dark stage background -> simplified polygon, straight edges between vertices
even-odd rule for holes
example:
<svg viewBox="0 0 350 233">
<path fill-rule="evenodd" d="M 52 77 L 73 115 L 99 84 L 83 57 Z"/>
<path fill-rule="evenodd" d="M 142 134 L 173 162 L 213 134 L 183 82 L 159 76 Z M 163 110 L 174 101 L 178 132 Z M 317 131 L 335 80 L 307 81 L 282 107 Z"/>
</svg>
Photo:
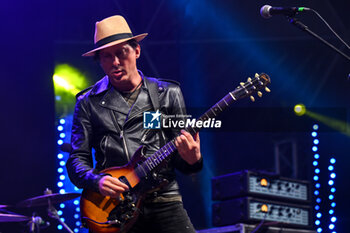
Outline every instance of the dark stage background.
<svg viewBox="0 0 350 233">
<path fill-rule="evenodd" d="M 292 138 L 298 142 L 299 178 L 313 180 L 311 124 L 305 123 L 306 116 L 299 118 L 292 114 L 292 107 L 298 103 L 320 109 L 327 115 L 339 110 L 345 112 L 336 118 L 348 123 L 350 79 L 350 63 L 320 42 L 291 25 L 280 15 L 267 20 L 258 15 L 260 7 L 265 4 L 276 6 L 306 6 L 317 10 L 344 39 L 349 42 L 350 24 L 349 15 L 350 1 L 295 1 L 171 0 L 113 0 L 107 1 L 80 0 L 70 1 L 3 1 L 0 8 L 2 53 L 0 74 L 3 86 L 0 95 L 2 110 L 0 121 L 3 125 L 0 140 L 1 157 L 0 174 L 0 204 L 14 204 L 24 199 L 43 194 L 43 190 L 48 187 L 56 191 L 56 124 L 54 96 L 52 77 L 56 64 L 67 63 L 82 71 L 92 84 L 104 75 L 97 64 L 90 59 L 82 58 L 81 54 L 92 48 L 95 22 L 112 15 L 121 14 L 126 18 L 134 34 L 148 32 L 149 36 L 141 43 L 142 53 L 137 65 L 146 75 L 176 80 L 180 82 L 190 114 L 194 115 L 211 106 L 248 77 L 261 72 L 269 74 L 272 80 L 271 93 L 253 103 L 248 99 L 238 102 L 224 117 L 222 130 L 213 131 L 207 130 L 200 134 L 205 165 L 201 173 L 188 177 L 179 174 L 185 205 L 197 230 L 211 227 L 210 212 L 211 204 L 210 181 L 212 177 L 246 169 L 274 171 L 274 142 Z M 347 170 L 349 166 L 349 139 L 345 131 L 337 132 L 320 123 L 320 127 L 323 131 L 320 136 L 320 153 L 326 161 L 331 153 L 337 160 L 336 200 L 337 232 L 347 232 L 346 223 L 350 221 L 348 197 L 350 193 Z M 306 12 L 298 17 L 313 30 L 344 51 L 350 53 L 312 12 Z M 18 232 L 22 227 L 16 224 L 1 223 L 0 232 Z M 19 210 L 24 214 L 31 214 L 29 210 Z M 290 115 L 280 113 L 290 110 Z M 55 232 L 56 227 L 52 227 L 49 232 Z"/>
</svg>

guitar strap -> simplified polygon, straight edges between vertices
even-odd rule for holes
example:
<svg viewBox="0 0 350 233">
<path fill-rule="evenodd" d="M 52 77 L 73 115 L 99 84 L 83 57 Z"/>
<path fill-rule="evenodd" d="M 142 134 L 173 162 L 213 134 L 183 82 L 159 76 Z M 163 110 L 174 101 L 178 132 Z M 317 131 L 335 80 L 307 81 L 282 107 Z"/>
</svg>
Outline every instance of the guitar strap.
<svg viewBox="0 0 350 233">
<path fill-rule="evenodd" d="M 149 94 L 151 101 L 153 107 L 155 111 L 159 110 L 160 113 L 159 95 L 158 96 L 159 90 L 161 90 L 163 88 L 157 80 L 152 78 L 151 79 L 145 78 L 144 79 L 144 80 L 149 90 Z M 165 137 L 163 130 L 159 130 L 160 133 L 161 145 L 162 146 L 166 144 Z"/>
</svg>

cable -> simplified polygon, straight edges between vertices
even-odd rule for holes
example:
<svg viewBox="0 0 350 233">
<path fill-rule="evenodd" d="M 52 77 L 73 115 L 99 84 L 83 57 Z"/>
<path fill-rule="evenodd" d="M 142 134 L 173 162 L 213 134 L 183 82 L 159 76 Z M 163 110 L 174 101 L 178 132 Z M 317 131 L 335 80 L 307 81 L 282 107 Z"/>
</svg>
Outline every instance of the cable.
<svg viewBox="0 0 350 233">
<path fill-rule="evenodd" d="M 327 22 L 316 10 L 310 8 L 310 10 L 316 14 L 324 23 L 334 34 L 350 51 L 350 46 L 337 34 Z"/>
</svg>

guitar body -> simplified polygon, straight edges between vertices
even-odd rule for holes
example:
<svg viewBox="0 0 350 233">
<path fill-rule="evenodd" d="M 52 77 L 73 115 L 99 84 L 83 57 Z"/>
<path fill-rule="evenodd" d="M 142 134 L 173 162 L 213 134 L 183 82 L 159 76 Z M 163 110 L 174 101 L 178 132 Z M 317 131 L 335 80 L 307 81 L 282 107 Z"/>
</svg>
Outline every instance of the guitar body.
<svg viewBox="0 0 350 233">
<path fill-rule="evenodd" d="M 137 219 L 138 211 L 137 211 L 140 206 L 141 202 L 144 197 L 145 196 L 134 187 L 141 181 L 134 169 L 138 161 L 142 161 L 142 146 L 135 153 L 132 160 L 127 165 L 120 167 L 113 167 L 106 169 L 100 172 L 109 174 L 114 177 L 125 180 L 126 179 L 130 187 L 130 191 L 120 197 L 119 199 L 101 195 L 100 193 L 97 193 L 90 190 L 83 190 L 80 205 L 83 224 L 93 232 L 96 233 L 121 233 L 127 231 Z M 118 218 L 125 221 L 121 223 L 107 223 L 108 221 L 112 221 Z"/>
</svg>

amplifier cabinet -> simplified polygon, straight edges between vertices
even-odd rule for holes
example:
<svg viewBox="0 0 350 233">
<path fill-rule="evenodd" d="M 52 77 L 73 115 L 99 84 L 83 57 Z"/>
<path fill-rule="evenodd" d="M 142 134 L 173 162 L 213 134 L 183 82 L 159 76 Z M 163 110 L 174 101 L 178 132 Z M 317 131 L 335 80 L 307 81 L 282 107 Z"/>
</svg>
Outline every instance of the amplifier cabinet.
<svg viewBox="0 0 350 233">
<path fill-rule="evenodd" d="M 239 223 L 257 223 L 263 220 L 267 222 L 278 222 L 281 226 L 303 228 L 310 228 L 312 225 L 312 210 L 310 206 L 299 205 L 279 202 L 248 197 L 223 201 L 212 204 L 212 220 L 214 226 L 224 226 Z"/>
<path fill-rule="evenodd" d="M 250 233 L 255 231 L 256 225 L 252 225 L 240 223 L 239 224 L 221 227 L 212 228 L 210 229 L 198 230 L 197 233 Z M 316 233 L 316 231 L 307 229 L 300 229 L 290 228 L 271 226 L 267 226 L 263 225 L 254 233 Z"/>
<path fill-rule="evenodd" d="M 299 203 L 311 203 L 311 196 L 310 183 L 307 181 L 286 178 L 261 172 L 254 172 L 245 170 L 240 172 L 225 175 L 212 178 L 212 200 L 225 200 L 239 197 L 248 196 L 258 197 L 268 199 Z"/>
</svg>

